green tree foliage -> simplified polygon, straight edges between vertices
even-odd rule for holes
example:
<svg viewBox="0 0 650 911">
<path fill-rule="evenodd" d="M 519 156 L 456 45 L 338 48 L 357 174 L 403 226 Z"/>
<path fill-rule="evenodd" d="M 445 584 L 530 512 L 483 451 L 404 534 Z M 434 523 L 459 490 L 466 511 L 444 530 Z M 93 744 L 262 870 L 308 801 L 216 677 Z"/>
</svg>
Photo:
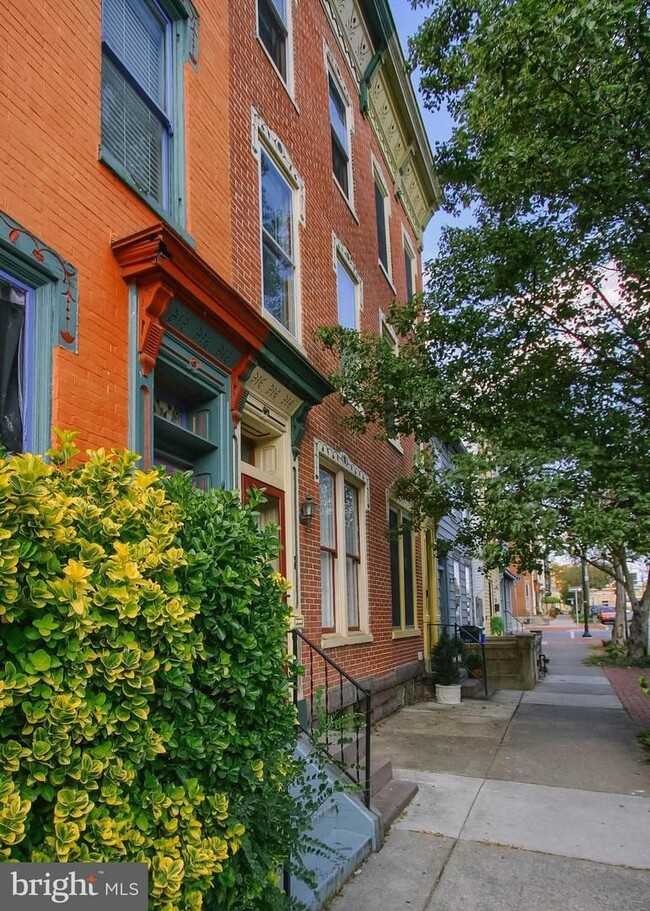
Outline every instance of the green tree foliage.
<svg viewBox="0 0 650 911">
<path fill-rule="evenodd" d="M 569 588 L 582 586 L 582 569 L 580 563 L 553 563 L 550 568 L 558 583 L 562 599 L 566 603 L 571 603 L 569 596 Z M 609 573 L 596 567 L 588 567 L 588 582 L 590 590 L 601 590 L 609 586 L 613 581 L 611 572 Z"/>
<path fill-rule="evenodd" d="M 272 531 L 258 531 L 253 506 L 242 506 L 237 495 L 218 490 L 202 495 L 184 475 L 165 482 L 158 472 L 134 471 L 134 454 L 89 452 L 87 461 L 70 468 L 71 435 L 64 436 L 63 449 L 51 453 L 55 465 L 28 454 L 0 460 L 0 850 L 6 861 L 146 861 L 150 870 L 150 908 L 160 911 L 279 908 L 278 872 L 292 845 L 301 822 L 300 806 L 290 790 L 297 771 L 292 756 L 294 717 L 289 691 L 292 675 L 286 648 L 287 613 L 282 584 L 267 561 L 277 548 Z"/>
<path fill-rule="evenodd" d="M 626 0 L 436 0 L 411 47 L 414 63 L 420 67 L 426 104 L 435 109 L 444 102 L 458 123 L 450 140 L 436 148 L 449 211 L 471 208 L 475 222 L 468 228 L 445 228 L 438 257 L 429 265 L 425 299 L 391 314 L 403 344 L 398 358 L 376 339 L 362 339 L 336 330 L 322 333 L 326 343 L 347 349 L 337 379 L 345 397 L 357 406 L 353 422 L 364 426 L 376 421 L 389 434 L 414 432 L 418 439 L 464 440 L 468 451 L 456 456 L 452 470 L 436 477 L 423 462 L 409 482 L 416 501 L 472 507 L 474 516 L 461 532 L 466 544 L 482 548 L 485 565 L 532 565 L 553 551 L 582 555 L 615 571 L 623 579 L 634 610 L 629 636 L 634 653 L 645 648 L 650 585 L 640 600 L 633 591 L 629 560 L 650 554 L 650 242 L 650 131 L 647 127 L 647 92 L 650 81 L 650 30 L 647 4 Z"/>
</svg>

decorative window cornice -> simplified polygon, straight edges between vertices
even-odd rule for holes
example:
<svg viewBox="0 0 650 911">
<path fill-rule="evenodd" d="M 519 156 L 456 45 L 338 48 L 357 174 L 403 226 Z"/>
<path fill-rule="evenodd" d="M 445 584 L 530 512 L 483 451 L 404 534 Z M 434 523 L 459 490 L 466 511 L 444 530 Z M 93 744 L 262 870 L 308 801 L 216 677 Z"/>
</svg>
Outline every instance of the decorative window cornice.
<svg viewBox="0 0 650 911">
<path fill-rule="evenodd" d="M 314 476 L 316 481 L 319 481 L 320 464 L 323 459 L 341 469 L 347 474 L 357 480 L 365 486 L 366 498 L 366 510 L 370 510 L 370 488 L 368 475 L 352 461 L 348 455 L 343 451 L 336 450 L 328 444 L 317 439 L 314 442 Z"/>
<path fill-rule="evenodd" d="M 293 163 L 289 154 L 283 142 L 271 128 L 266 124 L 257 110 L 252 107 L 252 133 L 251 137 L 252 151 L 256 158 L 259 158 L 262 145 L 271 154 L 299 194 L 299 215 L 301 223 L 305 224 L 305 188 L 303 179 Z"/>
<path fill-rule="evenodd" d="M 350 109 L 352 105 L 351 98 L 346 85 L 343 75 L 334 55 L 325 41 L 323 42 L 325 63 L 326 69 L 330 70 L 334 78 L 346 104 Z M 350 120 L 352 125 L 351 110 L 350 113 Z"/>
<path fill-rule="evenodd" d="M 23 260 L 34 273 L 43 277 L 37 284 L 43 284 L 48 281 L 56 282 L 57 304 L 55 314 L 57 335 L 55 343 L 63 347 L 76 351 L 77 312 L 78 302 L 77 270 L 54 250 L 42 242 L 33 234 L 4 212 L 0 210 L 0 247 Z"/>
<path fill-rule="evenodd" d="M 351 255 L 347 248 L 333 232 L 332 235 L 332 249 L 333 255 L 332 260 L 334 273 L 337 271 L 337 260 L 343 262 L 357 284 L 361 285 L 362 281 L 361 277 L 355 265 Z"/>
<path fill-rule="evenodd" d="M 342 262 L 345 267 L 355 281 L 358 291 L 358 297 L 359 311 L 363 312 L 363 282 L 361 276 L 356 267 L 352 257 L 348 249 L 333 232 L 332 235 L 332 261 L 333 269 L 336 275 L 338 261 Z"/>
</svg>

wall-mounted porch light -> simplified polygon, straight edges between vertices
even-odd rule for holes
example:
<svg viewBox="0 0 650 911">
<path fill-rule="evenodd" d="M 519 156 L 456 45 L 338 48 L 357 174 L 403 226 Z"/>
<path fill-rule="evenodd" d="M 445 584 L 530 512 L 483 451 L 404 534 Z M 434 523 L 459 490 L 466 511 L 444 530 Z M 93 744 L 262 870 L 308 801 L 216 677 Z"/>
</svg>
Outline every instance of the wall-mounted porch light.
<svg viewBox="0 0 650 911">
<path fill-rule="evenodd" d="M 311 494 L 308 494 L 300 506 L 299 519 L 300 523 L 308 527 L 309 527 L 316 511 L 316 505 Z"/>
</svg>

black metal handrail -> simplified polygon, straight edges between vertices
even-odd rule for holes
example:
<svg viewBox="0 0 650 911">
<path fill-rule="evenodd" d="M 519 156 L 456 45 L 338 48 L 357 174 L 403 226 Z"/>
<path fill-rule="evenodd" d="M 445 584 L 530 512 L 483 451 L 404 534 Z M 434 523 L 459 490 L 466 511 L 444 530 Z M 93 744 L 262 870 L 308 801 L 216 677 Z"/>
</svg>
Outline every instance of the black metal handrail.
<svg viewBox="0 0 650 911">
<path fill-rule="evenodd" d="M 505 630 L 504 631 L 507 635 L 510 631 L 508 628 L 508 623 L 507 619 L 508 617 L 518 623 L 520 627 L 523 632 L 527 631 L 526 626 L 522 620 L 511 612 L 507 607 L 504 607 Z"/>
<path fill-rule="evenodd" d="M 324 651 L 295 627 L 291 632 L 296 659 L 303 669 L 307 694 L 303 701 L 309 709 L 308 717 L 302 722 L 297 710 L 298 723 L 301 729 L 318 749 L 325 753 L 350 780 L 362 790 L 366 807 L 370 807 L 371 717 L 371 692 L 357 681 Z M 294 703 L 298 709 L 300 700 L 297 686 L 294 690 Z M 352 747 L 351 755 L 345 750 L 348 746 Z M 313 723 L 323 722 L 322 729 Z M 362 748 L 361 739 L 364 734 L 365 742 Z M 351 726 L 344 730 L 346 722 Z"/>
<path fill-rule="evenodd" d="M 469 644 L 480 648 L 481 660 L 481 674 L 477 673 L 477 669 L 467 666 L 464 648 L 459 645 L 459 663 L 467 672 L 469 676 L 475 679 L 482 679 L 486 699 L 489 694 L 488 685 L 485 640 L 484 628 L 470 624 L 466 625 L 455 623 L 444 623 L 429 621 L 429 643 L 433 646 L 431 633 L 436 629 L 449 634 L 453 631 L 453 637 L 456 642 L 463 645 Z M 474 630 L 480 630 L 476 634 Z"/>
</svg>

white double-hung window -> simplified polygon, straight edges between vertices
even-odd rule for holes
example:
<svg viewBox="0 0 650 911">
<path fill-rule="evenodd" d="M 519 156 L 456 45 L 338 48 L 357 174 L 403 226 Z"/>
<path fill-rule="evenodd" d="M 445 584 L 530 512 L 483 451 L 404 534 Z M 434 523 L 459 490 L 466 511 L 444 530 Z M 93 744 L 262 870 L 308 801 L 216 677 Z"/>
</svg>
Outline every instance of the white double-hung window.
<svg viewBox="0 0 650 911">
<path fill-rule="evenodd" d="M 338 633 L 344 636 L 362 629 L 366 586 L 363 553 L 363 511 L 364 491 L 341 471 L 321 466 L 319 473 L 319 504 L 320 526 L 322 628 L 324 633 Z"/>
<path fill-rule="evenodd" d="M 268 153 L 262 147 L 260 157 L 261 179 L 261 207 L 263 295 L 264 309 L 290 333 L 296 335 L 295 300 L 296 296 L 295 279 L 296 268 L 295 253 L 294 189 Z"/>
</svg>

